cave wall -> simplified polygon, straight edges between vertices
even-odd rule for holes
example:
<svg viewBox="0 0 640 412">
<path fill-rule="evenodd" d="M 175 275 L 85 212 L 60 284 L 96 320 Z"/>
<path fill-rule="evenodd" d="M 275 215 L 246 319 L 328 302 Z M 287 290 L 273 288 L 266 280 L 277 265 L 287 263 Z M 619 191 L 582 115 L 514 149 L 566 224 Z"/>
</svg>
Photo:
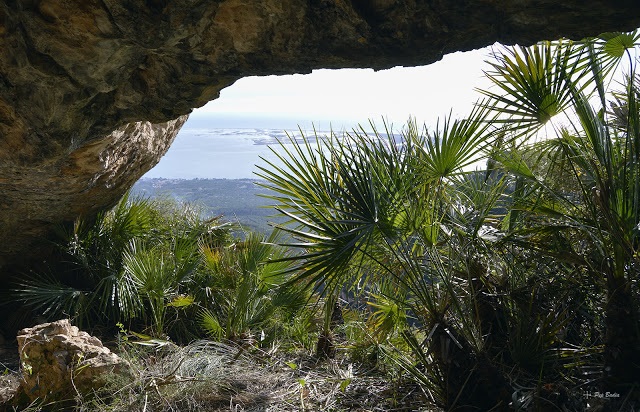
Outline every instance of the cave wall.
<svg viewBox="0 0 640 412">
<path fill-rule="evenodd" d="M 7 0 L 0 4 L 0 203 L 0 265 L 18 260 L 29 261 L 39 254 L 53 226 L 110 206 L 165 153 L 190 111 L 217 97 L 221 89 L 245 76 L 311 72 L 315 68 L 367 68 L 382 69 L 400 65 L 410 66 L 430 64 L 449 52 L 469 50 L 497 42 L 528 44 L 541 40 L 563 37 L 580 38 L 610 30 L 630 30 L 640 25 L 640 3 L 636 0 L 615 1 L 481 0 L 159 0 L 134 1 L 98 0 Z"/>
</svg>

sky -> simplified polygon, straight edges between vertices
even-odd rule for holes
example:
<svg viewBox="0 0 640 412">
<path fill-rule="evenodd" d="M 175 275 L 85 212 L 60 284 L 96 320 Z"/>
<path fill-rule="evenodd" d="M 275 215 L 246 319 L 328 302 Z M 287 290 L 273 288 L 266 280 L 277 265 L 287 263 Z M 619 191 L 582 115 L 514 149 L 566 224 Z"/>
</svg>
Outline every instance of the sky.
<svg viewBox="0 0 640 412">
<path fill-rule="evenodd" d="M 376 72 L 368 69 L 316 70 L 310 74 L 279 76 L 247 77 L 222 90 L 219 98 L 194 111 L 169 150 L 157 166 L 146 174 L 144 178 L 230 178 L 254 178 L 255 164 L 261 164 L 260 156 L 272 158 L 265 141 L 274 141 L 273 136 L 284 131 L 313 131 L 349 131 L 361 124 L 366 126 L 372 119 L 381 129 L 383 120 L 397 132 L 411 117 L 433 129 L 438 119 L 450 115 L 459 118 L 467 116 L 480 96 L 475 88 L 489 88 L 489 82 L 483 75 L 491 48 L 484 49 L 447 55 L 440 61 L 427 66 L 405 68 L 401 67 Z"/>
</svg>

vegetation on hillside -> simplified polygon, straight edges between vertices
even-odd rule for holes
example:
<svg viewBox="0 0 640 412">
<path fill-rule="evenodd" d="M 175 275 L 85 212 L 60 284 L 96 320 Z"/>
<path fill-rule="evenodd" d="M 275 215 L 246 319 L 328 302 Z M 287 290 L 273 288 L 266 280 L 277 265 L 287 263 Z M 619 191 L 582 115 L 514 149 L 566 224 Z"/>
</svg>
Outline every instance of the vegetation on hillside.
<svg viewBox="0 0 640 412">
<path fill-rule="evenodd" d="M 80 408 L 179 410 L 368 410 L 427 410 L 436 405 L 445 410 L 633 410 L 640 406 L 640 338 L 638 277 L 640 265 L 640 78 L 634 53 L 640 33 L 610 34 L 579 42 L 565 41 L 502 49 L 490 60 L 486 73 L 495 85 L 466 119 L 444 118 L 433 131 L 408 122 L 399 141 L 391 130 L 381 129 L 299 139 L 277 150 L 278 162 L 259 165 L 260 183 L 282 221 L 270 237 L 247 233 L 238 238 L 230 225 L 168 202 L 125 198 L 118 206 L 90 221 L 80 220 L 61 234 L 61 263 L 50 273 L 37 273 L 15 284 L 16 297 L 47 317 L 71 316 L 77 323 L 107 331 L 119 327 L 119 348 L 141 370 L 134 382 L 118 382 L 115 396 L 82 403 Z M 250 389 L 265 395 L 240 401 Z M 173 346 L 205 338 L 218 342 Z M 220 364 L 236 373 L 223 375 Z"/>
<path fill-rule="evenodd" d="M 205 216 L 212 217 L 221 216 L 221 220 L 237 223 L 245 230 L 266 233 L 270 232 L 269 220 L 274 216 L 273 209 L 267 207 L 269 203 L 260 195 L 268 192 L 255 184 L 255 180 L 247 179 L 167 179 L 155 178 L 153 179 L 141 179 L 133 187 L 130 193 L 134 196 L 138 196 L 162 199 L 170 199 L 180 203 L 186 203 L 197 205 Z"/>
</svg>

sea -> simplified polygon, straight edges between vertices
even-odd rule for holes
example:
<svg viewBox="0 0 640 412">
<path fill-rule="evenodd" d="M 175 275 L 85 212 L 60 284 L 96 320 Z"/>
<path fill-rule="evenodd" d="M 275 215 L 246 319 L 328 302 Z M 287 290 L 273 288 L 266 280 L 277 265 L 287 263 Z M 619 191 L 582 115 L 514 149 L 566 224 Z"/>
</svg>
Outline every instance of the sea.
<svg viewBox="0 0 640 412">
<path fill-rule="evenodd" d="M 143 179 L 165 178 L 170 179 L 241 179 L 256 178 L 257 165 L 267 166 L 266 160 L 278 164 L 276 153 L 282 153 L 283 148 L 291 149 L 294 142 L 302 142 L 303 135 L 307 140 L 314 141 L 316 136 L 326 136 L 332 133 L 340 134 L 350 130 L 344 128 L 338 129 L 328 127 L 324 130 L 317 129 L 312 125 L 305 128 L 290 126 L 281 128 L 231 127 L 217 128 L 205 126 L 201 123 L 188 121 L 179 133 L 169 150 L 155 167 L 144 175 Z"/>
<path fill-rule="evenodd" d="M 256 164 L 266 164 L 260 157 L 273 161 L 278 158 L 270 149 L 270 145 L 276 149 L 278 139 L 286 142 L 289 131 L 274 129 L 241 128 L 219 129 L 194 129 L 186 128 L 181 130 L 169 150 L 155 167 L 144 175 L 144 178 L 188 179 L 205 178 L 242 179 L 255 178 Z"/>
</svg>

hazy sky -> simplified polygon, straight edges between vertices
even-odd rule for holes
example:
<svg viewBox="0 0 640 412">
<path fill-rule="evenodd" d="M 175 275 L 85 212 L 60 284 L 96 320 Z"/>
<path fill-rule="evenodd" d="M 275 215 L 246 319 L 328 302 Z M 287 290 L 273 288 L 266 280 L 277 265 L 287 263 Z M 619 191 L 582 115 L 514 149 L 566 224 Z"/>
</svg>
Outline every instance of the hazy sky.
<svg viewBox="0 0 640 412">
<path fill-rule="evenodd" d="M 253 119 L 256 127 L 291 127 L 297 124 L 308 125 L 312 122 L 322 128 L 328 128 L 330 123 L 339 130 L 343 125 L 348 128 L 371 118 L 377 121 L 384 117 L 398 125 L 405 123 L 409 116 L 415 116 L 420 123 L 426 122 L 431 123 L 451 110 L 460 117 L 468 113 L 478 96 L 474 88 L 489 85 L 481 74 L 491 49 L 486 48 L 475 51 L 447 55 L 440 61 L 427 66 L 404 68 L 400 67 L 377 72 L 367 69 L 317 70 L 310 74 L 243 78 L 221 92 L 221 97 L 194 111 L 191 123 L 199 128 L 203 119 L 209 119 L 209 127 L 240 127 Z"/>
</svg>

